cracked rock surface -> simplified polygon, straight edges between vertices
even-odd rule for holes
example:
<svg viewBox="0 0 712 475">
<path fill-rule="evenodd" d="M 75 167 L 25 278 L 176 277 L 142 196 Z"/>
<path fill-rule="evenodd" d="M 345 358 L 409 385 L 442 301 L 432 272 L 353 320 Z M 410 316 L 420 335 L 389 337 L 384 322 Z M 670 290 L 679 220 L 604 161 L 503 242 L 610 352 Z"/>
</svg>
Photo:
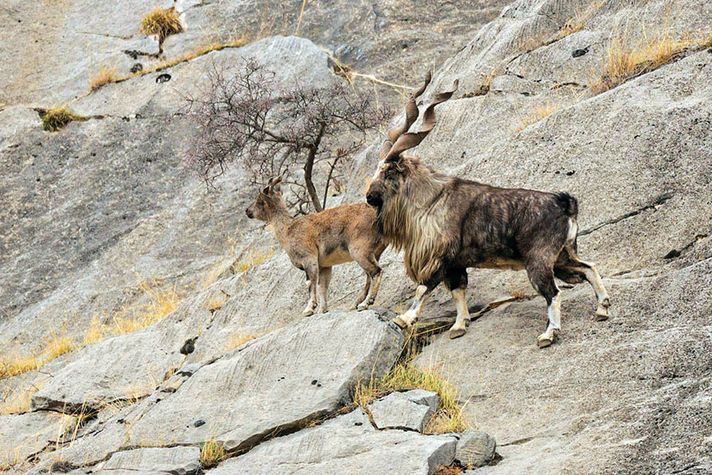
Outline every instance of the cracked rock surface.
<svg viewBox="0 0 712 475">
<path fill-rule="evenodd" d="M 624 28 L 630 45 L 663 32 L 677 39 L 712 25 L 712 3 L 689 0 L 602 3 L 571 34 L 561 35 L 562 28 L 592 3 L 588 0 L 537 0 L 466 2 L 309 2 L 297 35 L 298 10 L 285 10 L 284 29 L 262 24 L 276 2 L 219 2 L 192 0 L 175 2 L 186 31 L 169 37 L 163 45 L 168 59 L 205 44 L 265 27 L 247 46 L 213 52 L 166 69 L 88 92 L 88 77 L 105 64 L 125 73 L 139 61 L 147 67 L 160 60 L 123 51 L 157 52 L 156 42 L 137 33 L 141 17 L 156 5 L 133 1 L 100 4 L 83 0 L 36 2 L 9 0 L 0 9 L 0 336 L 3 355 L 38 355 L 53 335 L 63 335 L 81 346 L 31 372 L 0 380 L 0 402 L 31 401 L 0 420 L 0 470 L 45 475 L 54 466 L 78 473 L 105 470 L 113 474 L 158 470 L 151 460 L 175 457 L 177 470 L 192 469 L 196 448 L 213 436 L 232 450 L 214 473 L 324 473 L 430 473 L 455 460 L 456 437 L 420 435 L 429 407 L 398 392 L 372 404 L 376 410 L 385 400 L 403 420 L 371 423 L 358 409 L 346 414 L 355 384 L 385 371 L 399 358 L 402 335 L 384 320 L 393 315 L 387 311 L 345 312 L 363 285 L 363 271 L 353 263 L 335 268 L 330 291 L 332 313 L 304 319 L 300 313 L 307 298 L 304 279 L 265 228 L 243 214 L 255 195 L 241 169 L 231 166 L 210 192 L 185 164 L 195 126 L 186 113 L 185 96 L 201 92 L 212 64 L 233 68 L 242 57 L 255 56 L 275 67 L 280 85 L 301 81 L 320 87 L 337 80 L 324 49 L 336 52 L 359 71 L 414 87 L 427 68 L 436 66 L 424 102 L 459 78 L 459 93 L 437 108 L 437 127 L 413 153 L 438 170 L 494 185 L 570 192 L 579 199 L 579 254 L 596 264 L 612 297 L 611 319 L 595 323 L 593 294 L 585 284 L 562 290 L 562 335 L 552 347 L 541 351 L 534 344 L 546 321 L 545 303 L 532 289 L 524 272 L 470 271 L 467 304 L 475 317 L 462 339 L 431 335 L 414 364 L 437 369 L 456 387 L 467 418 L 497 440 L 497 463 L 475 469 L 474 474 L 545 473 L 711 473 L 712 231 L 712 52 L 692 47 L 664 64 L 597 95 L 588 86 L 603 74 L 610 40 Z M 153 302 L 142 283 L 181 294 L 176 309 L 153 326 L 82 346 L 92 320 L 108 325 L 116 318 Z M 398 312 L 407 307 L 415 286 L 404 274 L 401 257 L 389 249 L 379 262 L 385 273 L 376 305 Z M 344 181 L 345 193 L 329 198 L 329 205 L 363 200 L 363 185 L 377 165 L 380 134 L 359 152 Z M 456 316 L 450 293 L 440 287 L 423 310 L 422 329 L 448 328 Z M 90 118 L 51 133 L 44 131 L 36 109 L 62 104 Z M 354 87 L 367 87 L 378 101 L 397 102 L 398 94 L 357 80 Z M 532 113 L 545 105 L 552 113 L 531 121 Z M 417 419 L 395 408 L 417 409 Z M 254 253 L 264 254 L 264 262 L 252 265 Z M 193 350 L 180 352 L 189 339 Z"/>
<path fill-rule="evenodd" d="M 112 455 L 106 463 L 102 464 L 100 469 L 97 473 L 109 475 L 124 472 L 143 474 L 156 474 L 189 475 L 196 473 L 201 467 L 200 460 L 200 449 L 196 447 L 173 447 L 169 448 L 143 448 L 118 452 Z"/>
<path fill-rule="evenodd" d="M 235 473 L 278 474 L 344 473 L 366 475 L 377 473 L 432 474 L 439 465 L 449 465 L 454 459 L 456 439 L 448 435 L 426 436 L 409 431 L 395 430 L 377 430 L 371 424 L 368 418 L 361 410 L 357 410 L 329 421 L 318 427 L 308 429 L 264 443 L 246 454 L 227 461 L 217 468 L 206 472 L 211 475 L 226 475 Z"/>
</svg>

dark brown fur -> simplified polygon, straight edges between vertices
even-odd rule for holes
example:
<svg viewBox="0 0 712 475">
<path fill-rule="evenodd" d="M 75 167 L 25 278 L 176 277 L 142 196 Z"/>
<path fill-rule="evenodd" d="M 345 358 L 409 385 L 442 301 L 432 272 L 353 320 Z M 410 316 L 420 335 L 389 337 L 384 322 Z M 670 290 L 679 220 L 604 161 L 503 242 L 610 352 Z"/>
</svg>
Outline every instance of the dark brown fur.
<svg viewBox="0 0 712 475">
<path fill-rule="evenodd" d="M 591 264 L 581 261 L 576 254 L 576 246 L 578 202 L 568 193 L 553 193 L 522 189 L 500 188 L 435 172 L 415 157 L 402 156 L 401 152 L 420 143 L 435 124 L 433 104 L 425 111 L 426 132 L 404 134 L 387 153 L 384 148 L 383 158 L 367 192 L 367 202 L 377 208 L 379 225 L 387 242 L 403 252 L 407 274 L 420 285 L 412 309 L 395 321 L 405 327 L 417 319 L 424 300 L 441 281 L 452 291 L 458 291 L 458 320 L 453 328 L 455 337 L 463 335 L 466 307 L 462 308 L 468 268 L 490 268 L 525 269 L 533 286 L 546 300 L 549 307 L 549 326 L 546 334 L 539 338 L 540 346 L 549 346 L 559 331 L 559 293 L 554 276 L 573 284 L 587 280 L 593 285 L 599 300 L 598 317 L 607 318 L 609 301 L 596 270 Z M 440 103 L 450 97 L 450 92 L 440 95 Z"/>
</svg>

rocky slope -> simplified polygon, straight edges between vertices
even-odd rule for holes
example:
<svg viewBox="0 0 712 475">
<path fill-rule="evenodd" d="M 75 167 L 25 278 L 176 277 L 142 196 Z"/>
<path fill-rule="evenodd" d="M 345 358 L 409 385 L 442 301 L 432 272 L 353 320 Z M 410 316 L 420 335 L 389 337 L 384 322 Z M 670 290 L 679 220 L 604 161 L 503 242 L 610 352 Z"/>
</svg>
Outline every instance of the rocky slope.
<svg viewBox="0 0 712 475">
<path fill-rule="evenodd" d="M 505 2 L 433 2 L 417 8 L 411 2 L 308 4 L 300 22 L 299 3 L 265 27 L 271 2 L 260 7 L 238 2 L 176 2 L 186 31 L 165 40 L 164 53 L 171 58 L 206 42 L 248 32 L 264 39 L 204 55 L 168 68 L 169 82 L 156 82 L 157 72 L 87 92 L 87 78 L 104 63 L 125 72 L 136 62 L 121 50 L 157 51 L 157 43 L 137 33 L 141 16 L 154 6 L 65 1 L 42 7 L 36 2 L 11 2 L 0 10 L 7 18 L 0 37 L 3 46 L 26 40 L 26 49 L 3 48 L 0 108 L 0 223 L 0 344 L 8 357 L 42 351 L 48 338 L 59 333 L 81 343 L 95 318 L 107 325 L 125 310 L 151 303 L 157 292 L 172 292 L 183 301 L 160 322 L 138 331 L 105 338 L 63 355 L 36 370 L 0 380 L 0 393 L 7 402 L 25 393 L 33 399 L 31 409 L 0 417 L 0 465 L 9 471 L 192 473 L 201 469 L 198 447 L 215 438 L 234 455 L 211 471 L 215 473 L 316 473 L 430 473 L 454 460 L 457 438 L 384 427 L 349 405 L 355 383 L 386 373 L 399 357 L 404 336 L 386 321 L 393 313 L 341 311 L 305 319 L 299 314 L 305 298 L 303 276 L 291 266 L 264 229 L 243 217 L 251 195 L 239 170 L 231 168 L 210 193 L 183 163 L 193 131 L 183 97 L 200 92 L 207 69 L 216 63 L 233 68 L 242 57 L 259 56 L 286 85 L 298 79 L 319 86 L 337 80 L 325 49 L 339 53 L 358 69 L 395 82 L 414 85 L 426 66 L 438 66 L 426 97 L 460 79 L 459 94 L 438 108 L 438 127 L 415 152 L 438 169 L 495 185 L 571 191 L 580 201 L 580 254 L 598 265 L 613 300 L 612 319 L 594 323 L 592 293 L 583 285 L 564 291 L 562 340 L 544 352 L 534 342 L 546 319 L 543 300 L 535 296 L 522 272 L 471 271 L 469 297 L 472 310 L 483 309 L 459 341 L 433 334 L 414 362 L 422 368 L 437 367 L 457 388 L 469 420 L 496 438 L 500 462 L 472 473 L 708 473 L 712 468 L 712 224 L 712 50 L 691 45 L 664 65 L 648 69 L 608 91 L 595 95 L 588 85 L 604 74 L 611 39 L 623 36 L 631 46 L 666 34 L 673 38 L 711 33 L 712 7 L 696 0 L 611 2 L 520 0 L 480 28 Z M 382 260 L 386 274 L 377 305 L 399 311 L 414 291 L 396 254 L 387 251 Z M 332 307 L 345 310 L 361 287 L 361 270 L 350 264 L 336 269 L 332 285 Z M 44 131 L 35 109 L 67 101 L 73 111 L 91 118 L 52 133 Z M 360 201 L 364 181 L 376 166 L 378 141 L 358 155 L 342 201 Z M 455 310 L 444 290 L 426 308 L 426 323 L 451 321 Z M 193 352 L 180 351 L 187 340 L 196 338 Z M 494 307 L 487 304 L 515 296 L 517 301 Z M 236 347 L 235 337 L 260 336 Z M 270 35 L 296 31 L 303 37 Z"/>
</svg>

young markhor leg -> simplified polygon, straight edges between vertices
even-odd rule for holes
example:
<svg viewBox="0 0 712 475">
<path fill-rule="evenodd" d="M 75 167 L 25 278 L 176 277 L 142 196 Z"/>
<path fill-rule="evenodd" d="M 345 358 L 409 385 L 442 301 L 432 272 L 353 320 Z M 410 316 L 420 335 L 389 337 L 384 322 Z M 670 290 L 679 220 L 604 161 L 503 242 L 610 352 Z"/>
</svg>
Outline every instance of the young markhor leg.
<svg viewBox="0 0 712 475">
<path fill-rule="evenodd" d="M 318 273 L 317 268 L 319 267 L 315 265 L 311 265 L 304 268 L 306 273 L 307 273 L 309 285 L 309 299 L 302 313 L 304 316 L 308 316 L 313 315 L 318 303 L 317 294 Z"/>
<path fill-rule="evenodd" d="M 332 267 L 324 267 L 319 270 L 318 286 L 319 290 L 319 302 L 318 313 L 326 313 L 328 310 L 328 287 L 330 282 Z"/>
<path fill-rule="evenodd" d="M 364 310 L 374 303 L 378 293 L 380 286 L 382 271 L 374 255 L 364 255 L 357 253 L 354 258 L 370 278 L 370 284 L 367 297 L 357 305 L 357 310 Z"/>
<path fill-rule="evenodd" d="M 466 333 L 467 327 L 467 323 L 470 317 L 466 299 L 466 290 L 468 282 L 467 278 L 467 274 L 464 269 L 450 270 L 446 273 L 445 284 L 451 292 L 454 302 L 455 300 L 457 311 L 457 317 L 455 322 L 449 331 L 449 339 L 455 339 L 461 337 Z"/>
<path fill-rule="evenodd" d="M 366 272 L 366 283 L 364 288 L 360 294 L 356 301 L 351 308 L 351 310 L 357 309 L 362 302 L 366 301 L 372 281 L 371 277 Z"/>
</svg>

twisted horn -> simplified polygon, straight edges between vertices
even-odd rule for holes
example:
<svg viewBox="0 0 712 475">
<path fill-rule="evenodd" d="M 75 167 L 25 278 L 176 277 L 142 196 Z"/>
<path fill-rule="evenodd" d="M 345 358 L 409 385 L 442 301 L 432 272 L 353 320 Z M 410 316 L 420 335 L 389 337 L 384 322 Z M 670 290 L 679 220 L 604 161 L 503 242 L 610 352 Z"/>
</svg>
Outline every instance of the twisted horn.
<svg viewBox="0 0 712 475">
<path fill-rule="evenodd" d="M 379 155 L 382 160 L 391 148 L 394 142 L 409 129 L 417 119 L 419 115 L 419 111 L 415 100 L 425 91 L 431 80 L 432 76 L 431 72 L 428 72 L 424 80 L 424 84 L 416 91 L 410 94 L 405 106 L 405 118 L 404 122 L 401 126 L 392 128 L 387 131 L 387 137 L 382 146 Z"/>
<path fill-rule="evenodd" d="M 435 126 L 435 106 L 450 99 L 457 89 L 459 85 L 459 80 L 454 80 L 452 91 L 447 91 L 437 94 L 431 103 L 426 109 L 423 115 L 423 120 L 421 129 L 417 132 L 411 132 L 403 134 L 398 138 L 390 149 L 385 155 L 383 159 L 388 160 L 392 159 L 398 156 L 403 152 L 416 146 L 422 142 Z"/>
</svg>

